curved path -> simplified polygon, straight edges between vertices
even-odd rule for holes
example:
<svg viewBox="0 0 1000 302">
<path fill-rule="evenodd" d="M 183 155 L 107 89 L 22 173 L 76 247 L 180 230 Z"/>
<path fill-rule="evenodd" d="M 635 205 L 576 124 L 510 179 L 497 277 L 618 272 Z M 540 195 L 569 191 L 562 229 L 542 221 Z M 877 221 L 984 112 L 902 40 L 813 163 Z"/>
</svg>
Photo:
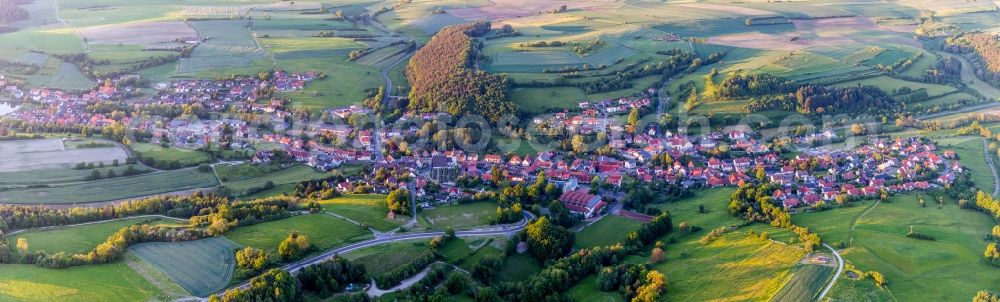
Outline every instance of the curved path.
<svg viewBox="0 0 1000 302">
<path fill-rule="evenodd" d="M 821 302 L 823 299 L 833 287 L 843 271 L 844 266 L 844 262 L 839 253 L 834 249 L 830 246 L 825 243 L 821 244 L 831 251 L 835 257 L 838 265 L 835 274 L 828 284 L 820 294 L 816 300 Z"/>
<path fill-rule="evenodd" d="M 365 248 L 399 241 L 421 239 L 430 239 L 435 237 L 444 235 L 445 231 L 434 231 L 432 232 L 426 232 L 397 235 L 372 239 L 332 249 L 315 256 L 288 264 L 282 266 L 282 269 L 294 274 L 305 267 L 317 264 L 328 260 L 342 254 Z M 476 230 L 464 231 L 456 231 L 455 235 L 459 237 L 473 237 L 488 236 L 509 235 L 522 230 L 526 227 L 529 221 L 533 220 L 535 216 L 529 212 L 525 211 L 524 214 L 525 218 L 515 224 L 498 226 Z M 249 286 L 250 280 L 246 280 L 234 288 L 245 288 Z"/>
<path fill-rule="evenodd" d="M 998 173 L 994 164 L 993 157 L 990 153 L 988 147 L 988 142 L 985 138 L 981 138 L 984 146 L 984 157 L 992 173 L 994 181 L 994 189 L 992 193 L 993 197 L 994 196 L 1000 195 L 1000 176 L 998 176 Z"/>
</svg>

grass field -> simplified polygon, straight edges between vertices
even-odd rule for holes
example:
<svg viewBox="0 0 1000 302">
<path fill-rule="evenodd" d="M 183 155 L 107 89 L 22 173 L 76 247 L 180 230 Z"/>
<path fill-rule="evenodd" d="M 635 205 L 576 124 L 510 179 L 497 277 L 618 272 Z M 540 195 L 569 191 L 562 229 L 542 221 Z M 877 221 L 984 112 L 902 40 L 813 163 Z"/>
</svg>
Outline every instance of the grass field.
<svg viewBox="0 0 1000 302">
<path fill-rule="evenodd" d="M 359 223 L 363 224 L 382 232 L 393 230 L 404 224 L 407 218 L 401 217 L 394 220 L 387 219 L 386 214 L 386 210 L 382 204 L 385 201 L 386 195 L 347 195 L 333 199 L 320 201 L 325 211 L 340 215 Z"/>
<path fill-rule="evenodd" d="M 438 206 L 433 209 L 428 209 L 418 214 L 420 224 L 428 228 L 437 229 L 443 229 L 450 227 L 457 230 L 487 225 L 492 217 L 496 214 L 497 204 L 490 202 L 476 202 L 474 203 L 450 206 Z"/>
<path fill-rule="evenodd" d="M 311 244 L 319 250 L 326 250 L 339 245 L 371 238 L 370 232 L 339 218 L 324 214 L 309 214 L 296 216 L 284 219 L 237 228 L 227 233 L 226 237 L 242 245 L 262 249 L 270 253 L 277 254 L 277 249 L 281 241 L 288 237 L 291 232 L 296 231 L 300 234 L 306 236 Z"/>
<path fill-rule="evenodd" d="M 123 163 L 127 156 L 126 151 L 118 147 L 106 148 L 96 148 L 74 149 L 65 148 L 61 139 L 31 139 L 0 142 L 0 154 L 4 154 L 4 160 L 0 162 L 0 172 L 21 171 L 55 168 L 70 168 L 79 162 L 96 163 L 102 162 L 109 164 L 116 159 Z"/>
<path fill-rule="evenodd" d="M 771 298 L 771 301 L 815 301 L 815 299 L 827 284 L 830 279 L 836 271 L 836 267 L 832 266 L 800 264 L 793 267 L 790 273 L 792 277 L 777 294 Z"/>
<path fill-rule="evenodd" d="M 607 215 L 607 216 L 576 233 L 576 240 L 574 246 L 581 249 L 599 246 L 605 246 L 624 241 L 626 236 L 629 232 L 638 228 L 643 223 L 616 215 Z"/>
<path fill-rule="evenodd" d="M 47 269 L 32 265 L 0 265 L 0 300 L 7 301 L 29 301 L 33 302 L 62 301 L 70 302 L 83 301 L 132 301 L 163 300 L 167 298 L 155 287 L 121 261 L 112 264 L 90 265 L 73 267 L 64 269 Z"/>
<path fill-rule="evenodd" d="M 301 165 L 296 165 L 291 167 L 256 176 L 250 175 L 246 175 L 251 177 L 244 179 L 224 181 L 225 186 L 231 189 L 239 195 L 243 195 L 248 190 L 255 187 L 263 187 L 269 180 L 275 185 L 292 184 L 307 180 L 320 179 L 330 175 L 326 173 L 319 172 L 309 166 Z"/>
<path fill-rule="evenodd" d="M 826 214 L 841 216 L 844 220 L 800 220 L 794 214 L 793 222 L 816 231 L 823 238 L 833 238 L 853 233 L 853 242 L 840 252 L 846 261 L 865 271 L 877 271 L 885 275 L 889 283 L 888 288 L 895 300 L 904 301 L 927 299 L 942 301 L 964 300 L 974 295 L 976 291 L 1000 284 L 1000 275 L 996 274 L 996 269 L 981 261 L 983 247 L 982 234 L 996 223 L 986 215 L 975 211 L 961 209 L 951 200 L 945 199 L 943 208 L 937 209 L 935 198 L 925 197 L 928 205 L 925 209 L 919 206 L 915 194 L 891 196 L 890 201 L 881 203 L 861 218 L 857 218 L 841 212 L 849 211 L 856 212 L 854 208 L 840 208 L 822 212 Z M 855 284 L 850 286 L 838 286 L 831 295 L 847 297 L 869 295 L 856 288 L 862 285 Z M 916 240 L 905 236 L 911 226 L 915 231 L 935 237 L 934 241 Z M 850 232 L 851 225 L 843 222 L 856 220 L 854 231 Z"/>
<path fill-rule="evenodd" d="M 20 185 L 43 184 L 61 184 L 79 182 L 85 181 L 88 176 L 93 172 L 91 169 L 78 170 L 70 168 L 51 168 L 49 169 L 43 169 L 12 172 L 0 172 L 0 185 Z M 116 167 L 108 165 L 104 168 L 95 168 L 106 175 L 108 170 L 113 170 L 116 174 L 121 175 L 126 169 L 127 165 L 120 165 Z M 142 165 L 135 165 L 135 169 L 140 170 L 144 170 L 149 169 Z"/>
<path fill-rule="evenodd" d="M 156 218 L 134 218 L 86 225 L 25 232 L 8 238 L 12 243 L 21 238 L 26 239 L 29 245 L 29 252 L 43 251 L 52 254 L 64 251 L 68 254 L 89 252 L 117 231 L 125 227 L 138 224 L 165 225 L 178 224 L 178 221 Z"/>
<path fill-rule="evenodd" d="M 230 283 L 235 266 L 234 251 L 241 246 L 222 237 L 215 237 L 200 240 L 185 242 L 148 242 L 129 247 L 129 251 L 143 261 L 152 265 L 160 270 L 173 281 L 195 296 L 205 296 L 223 288 Z"/>
<path fill-rule="evenodd" d="M 521 110 L 529 112 L 542 112 L 548 109 L 568 109 L 577 108 L 578 103 L 586 100 L 587 98 L 582 89 L 575 87 L 554 87 L 550 88 L 515 88 L 510 91 L 510 99 L 519 106 Z"/>
<path fill-rule="evenodd" d="M 982 140 L 978 137 L 952 137 L 948 138 L 937 139 L 938 143 L 942 148 L 949 150 L 954 150 L 959 157 L 959 161 L 965 169 L 970 170 L 971 177 L 978 187 L 988 192 L 992 192 L 994 181 L 991 171 L 987 165 L 983 148 L 984 146 Z"/>
<path fill-rule="evenodd" d="M 164 148 L 159 145 L 144 143 L 132 143 L 129 146 L 136 154 L 144 158 L 152 158 L 158 162 L 165 161 L 179 161 L 182 166 L 190 166 L 208 162 L 212 159 L 209 154 L 201 151 L 174 147 Z"/>
<path fill-rule="evenodd" d="M 502 281 L 512 281 L 510 282 L 526 280 L 532 275 L 542 270 L 541 264 L 533 257 L 529 253 L 522 254 L 518 254 L 509 255 L 505 260 L 505 265 L 499 273 L 497 278 Z"/>
<path fill-rule="evenodd" d="M 178 74 L 205 76 L 222 76 L 243 73 L 249 69 L 262 70 L 273 67 L 273 63 L 252 37 L 246 26 L 247 21 L 241 20 L 212 20 L 210 21 L 197 21 L 189 22 L 197 31 L 200 37 L 208 37 L 208 40 L 195 47 L 190 56 L 181 60 L 177 70 Z"/>
<path fill-rule="evenodd" d="M 213 174 L 200 172 L 195 169 L 183 169 L 101 180 L 69 185 L 40 188 L 11 189 L 0 193 L 0 202 L 30 204 L 69 204 L 108 201 L 152 195 L 201 188 L 214 187 L 218 182 Z"/>
<path fill-rule="evenodd" d="M 364 265 L 369 273 L 377 274 L 391 271 L 399 267 L 404 265 L 417 257 L 427 249 L 427 240 L 412 240 L 389 243 L 360 249 L 344 255 L 344 257 L 348 259 Z"/>
<path fill-rule="evenodd" d="M 855 86 L 859 84 L 864 85 L 871 85 L 876 86 L 891 94 L 894 91 L 904 87 L 908 87 L 914 90 L 922 89 L 926 89 L 929 96 L 933 97 L 942 95 L 956 91 L 953 87 L 942 85 L 921 83 L 902 80 L 885 76 L 880 76 L 861 80 L 844 82 L 836 84 L 835 86 L 842 87 L 846 87 Z"/>
<path fill-rule="evenodd" d="M 598 287 L 597 275 L 589 275 L 567 291 L 566 295 L 576 301 L 612 302 L 624 301 L 623 297 L 617 291 L 607 292 L 601 291 Z"/>
</svg>

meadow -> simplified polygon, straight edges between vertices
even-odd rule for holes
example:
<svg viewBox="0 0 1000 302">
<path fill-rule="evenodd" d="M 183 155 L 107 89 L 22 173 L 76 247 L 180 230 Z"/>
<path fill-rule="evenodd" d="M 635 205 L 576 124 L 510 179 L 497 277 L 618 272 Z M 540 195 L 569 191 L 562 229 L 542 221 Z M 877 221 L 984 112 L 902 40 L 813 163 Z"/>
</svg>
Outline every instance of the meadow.
<svg viewBox="0 0 1000 302">
<path fill-rule="evenodd" d="M 498 274 L 497 278 L 502 281 L 507 281 L 512 282 L 525 280 L 534 274 L 541 271 L 542 267 L 538 260 L 529 254 L 528 253 L 520 254 L 515 253 L 506 257 L 504 266 Z"/>
<path fill-rule="evenodd" d="M 164 162 L 176 161 L 180 162 L 182 166 L 192 166 L 202 163 L 206 163 L 211 160 L 211 156 L 205 152 L 196 150 L 173 147 L 165 148 L 159 145 L 146 143 L 133 143 L 128 145 L 130 149 L 142 158 L 151 158 L 158 162 Z"/>
<path fill-rule="evenodd" d="M 26 301 L 33 302 L 64 301 L 68 302 L 99 301 L 120 302 L 143 300 L 164 300 L 168 298 L 157 288 L 121 261 L 109 264 L 90 265 L 59 269 L 50 269 L 24 264 L 0 264 L 0 301 Z"/>
<path fill-rule="evenodd" d="M 320 201 L 324 211 L 343 216 L 354 221 L 370 227 L 381 232 L 386 232 L 397 228 L 403 225 L 409 218 L 400 216 L 399 218 L 392 220 L 388 219 L 386 215 L 386 210 L 383 204 L 386 199 L 386 195 L 347 195 L 332 199 Z"/>
<path fill-rule="evenodd" d="M 427 244 L 428 240 L 411 240 L 407 241 L 401 241 L 364 248 L 345 254 L 345 258 L 364 265 L 368 272 L 372 273 L 387 272 L 391 271 L 408 263 L 412 260 L 418 257 L 428 248 Z"/>
<path fill-rule="evenodd" d="M 239 245 L 222 237 L 215 237 L 206 239 L 184 242 L 148 242 L 129 247 L 129 251 L 145 262 L 159 269 L 171 280 L 195 296 L 204 296 L 225 288 L 230 282 L 235 266 L 235 257 L 234 251 L 240 248 Z"/>
<path fill-rule="evenodd" d="M 867 212 L 858 212 L 857 207 L 835 209 L 819 213 L 842 218 L 818 220 L 807 217 L 800 219 L 801 214 L 793 215 L 793 222 L 815 231 L 823 238 L 839 238 L 848 245 L 840 251 L 845 260 L 863 271 L 879 271 L 889 280 L 889 293 L 895 300 L 906 301 L 915 299 L 948 300 L 963 300 L 974 295 L 976 291 L 988 288 L 1000 281 L 1000 275 L 995 274 L 995 269 L 980 260 L 984 246 L 982 236 L 994 223 L 988 216 L 976 211 L 960 209 L 953 200 L 945 198 L 943 207 L 938 208 L 936 198 L 924 196 L 928 206 L 920 208 L 915 193 L 891 196 L 889 202 L 882 202 Z M 833 297 L 867 295 L 856 287 L 863 286 L 849 282 L 844 286 L 838 285 L 832 293 Z M 934 241 L 916 240 L 905 236 L 910 229 L 934 237 Z"/>
<path fill-rule="evenodd" d="M 817 297 L 826 286 L 833 275 L 836 271 L 836 267 L 823 265 L 800 264 L 793 267 L 790 272 L 791 276 L 790 280 L 784 285 L 780 291 L 771 298 L 772 301 L 815 301 Z"/>
<path fill-rule="evenodd" d="M 496 214 L 497 204 L 490 202 L 474 202 L 469 204 L 437 206 L 432 209 L 426 209 L 418 213 L 419 218 L 418 220 L 422 226 L 433 229 L 444 229 L 450 227 L 457 230 L 472 228 L 489 224 L 490 219 Z"/>
<path fill-rule="evenodd" d="M 244 195 L 247 190 L 257 187 L 262 187 L 269 181 L 275 185 L 294 184 L 303 181 L 317 179 L 321 179 L 329 175 L 326 173 L 319 172 L 311 167 L 303 165 L 295 165 L 290 167 L 259 175 L 245 175 L 241 176 L 242 179 L 224 181 L 224 185 L 232 190 L 239 195 Z"/>
<path fill-rule="evenodd" d="M 158 218 L 133 218 L 127 219 L 103 222 L 92 224 L 68 227 L 64 227 L 33 231 L 29 231 L 17 234 L 8 238 L 12 243 L 21 238 L 27 240 L 29 253 L 42 251 L 51 254 L 62 252 L 69 254 L 80 253 L 86 253 L 94 249 L 99 244 L 105 241 L 108 237 L 124 227 L 140 224 L 159 225 L 174 225 L 183 223 L 178 221 Z"/>
<path fill-rule="evenodd" d="M 144 174 L 133 176 L 112 178 L 73 184 L 35 188 L 12 189 L 0 192 L 0 202 L 24 204 L 71 204 L 109 201 L 195 189 L 214 187 L 219 183 L 212 173 L 199 172 L 195 169 L 183 169 Z"/>
<path fill-rule="evenodd" d="M 577 239 L 574 244 L 574 248 L 582 249 L 600 246 L 606 246 L 621 242 L 624 242 L 626 236 L 629 232 L 638 228 L 642 222 L 615 215 L 607 215 L 596 222 L 588 226 L 577 232 L 576 237 Z"/>
<path fill-rule="evenodd" d="M 354 224 L 326 214 L 308 214 L 237 228 L 227 233 L 225 237 L 242 245 L 261 249 L 276 255 L 278 246 L 291 232 L 296 231 L 301 235 L 306 236 L 309 242 L 319 251 L 325 250 L 348 243 L 355 242 L 371 238 L 369 231 L 365 230 Z"/>
</svg>

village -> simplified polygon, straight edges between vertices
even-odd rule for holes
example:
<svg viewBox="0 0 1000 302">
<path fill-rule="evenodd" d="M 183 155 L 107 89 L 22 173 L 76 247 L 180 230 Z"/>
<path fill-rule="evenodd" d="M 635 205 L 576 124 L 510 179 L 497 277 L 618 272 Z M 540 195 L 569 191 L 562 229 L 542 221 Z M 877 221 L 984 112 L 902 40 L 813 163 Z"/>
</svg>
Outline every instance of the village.
<svg viewBox="0 0 1000 302">
<path fill-rule="evenodd" d="M 292 160 L 324 172 L 345 165 L 369 165 L 394 172 L 388 177 L 367 176 L 330 185 L 345 193 L 386 193 L 398 188 L 413 188 L 422 205 L 451 202 L 483 190 L 455 185 L 459 178 L 491 183 L 497 170 L 509 182 L 530 183 L 542 172 L 565 192 L 560 199 L 569 208 L 590 218 L 620 199 L 623 182 L 631 180 L 641 183 L 661 182 L 687 187 L 739 186 L 763 175 L 783 188 L 773 192 L 773 198 L 788 209 L 816 206 L 823 203 L 842 202 L 844 198 L 873 198 L 885 193 L 948 186 L 962 170 L 952 150 L 939 155 L 935 144 L 917 139 L 873 139 L 853 149 L 834 151 L 813 149 L 794 155 L 772 151 L 760 136 L 747 130 L 717 131 L 699 135 L 651 126 L 638 133 L 607 139 L 614 156 L 549 151 L 518 155 L 426 147 L 415 150 L 379 150 L 376 141 L 397 143 L 416 140 L 422 123 L 449 116 L 443 113 L 406 113 L 395 122 L 398 127 L 375 128 L 371 123 L 355 127 L 350 121 L 371 115 L 371 110 L 357 105 L 326 109 L 319 121 L 293 122 L 294 113 L 283 99 L 272 97 L 274 92 L 297 91 L 321 75 L 314 72 L 292 73 L 277 71 L 266 75 L 218 80 L 189 80 L 155 84 L 156 93 L 149 97 L 135 97 L 135 88 L 117 88 L 113 81 L 83 95 L 38 88 L 23 91 L 8 84 L 3 91 L 11 97 L 32 103 L 6 117 L 27 124 L 99 128 L 121 123 L 142 136 L 151 143 L 189 149 L 209 148 L 224 141 L 229 149 L 246 151 L 252 164 L 271 164 L 279 151 Z M 579 135 L 625 131 L 627 126 L 611 114 L 623 114 L 632 109 L 647 109 L 651 104 L 649 96 L 580 104 L 580 112 L 564 111 L 533 119 L 531 124 L 548 128 L 562 128 Z M 796 144 L 835 139 L 838 135 L 830 131 L 794 137 Z M 129 116 L 118 110 L 129 106 L 147 114 Z M 126 107 L 107 105 L 128 98 Z M 596 181 L 601 190 L 590 190 Z"/>
</svg>

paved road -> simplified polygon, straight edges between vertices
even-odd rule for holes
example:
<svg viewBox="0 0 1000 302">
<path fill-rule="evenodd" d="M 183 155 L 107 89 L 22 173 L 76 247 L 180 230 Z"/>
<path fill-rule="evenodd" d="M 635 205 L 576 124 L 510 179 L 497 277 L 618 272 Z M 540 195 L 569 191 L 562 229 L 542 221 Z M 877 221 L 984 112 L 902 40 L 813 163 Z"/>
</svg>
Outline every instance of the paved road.
<svg viewBox="0 0 1000 302">
<path fill-rule="evenodd" d="M 839 253 L 834 249 L 825 243 L 821 244 L 831 251 L 835 257 L 838 265 L 837 270 L 835 274 L 828 284 L 820 294 L 817 299 L 817 301 L 822 301 L 824 297 L 825 297 L 835 284 L 839 278 L 843 271 L 844 262 Z"/>
<path fill-rule="evenodd" d="M 445 235 L 443 231 L 427 232 L 396 235 L 391 237 L 377 238 L 364 241 L 344 246 L 329 250 L 319 255 L 292 263 L 284 265 L 283 269 L 293 274 L 305 267 L 317 264 L 335 257 L 335 256 L 351 252 L 360 249 L 399 241 L 421 239 L 430 239 L 435 237 Z M 462 231 L 455 232 L 458 237 L 473 237 L 488 236 L 509 235 L 524 229 L 527 225 L 529 221 L 536 217 L 529 212 L 524 211 L 525 218 L 516 224 L 499 226 L 480 230 Z M 246 288 L 249 284 L 249 280 L 246 280 L 235 288 Z"/>
<path fill-rule="evenodd" d="M 988 142 L 986 138 L 982 138 L 984 149 L 984 153 L 986 161 L 992 173 L 994 181 L 994 189 L 992 195 L 995 196 L 1000 195 L 1000 176 L 998 176 L 998 173 L 994 164 L 993 157 L 990 153 L 988 147 Z"/>
</svg>

